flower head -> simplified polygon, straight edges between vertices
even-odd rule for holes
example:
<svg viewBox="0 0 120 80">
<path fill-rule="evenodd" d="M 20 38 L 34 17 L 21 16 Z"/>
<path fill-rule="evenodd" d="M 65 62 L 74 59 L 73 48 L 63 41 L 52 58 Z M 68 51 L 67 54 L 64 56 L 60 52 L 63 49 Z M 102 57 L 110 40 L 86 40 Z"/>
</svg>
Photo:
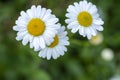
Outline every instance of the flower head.
<svg viewBox="0 0 120 80">
<path fill-rule="evenodd" d="M 62 27 L 59 29 L 58 28 L 58 32 L 54 38 L 54 41 L 49 45 L 45 48 L 40 51 L 39 54 L 40 57 L 47 58 L 48 60 L 52 58 L 57 59 L 60 55 L 64 55 L 64 54 L 67 50 L 66 46 L 69 45 L 68 37 L 67 36 L 67 32 L 63 30 L 65 30 L 65 27 L 64 26 Z"/>
<path fill-rule="evenodd" d="M 103 37 L 102 33 L 97 33 L 97 35 L 96 36 L 92 36 L 91 40 L 90 38 L 90 43 L 94 45 L 100 45 L 98 44 L 102 43 L 103 39 Z"/>
<path fill-rule="evenodd" d="M 106 48 L 102 50 L 101 55 L 102 58 L 107 61 L 111 61 L 114 57 L 114 53 L 113 50 L 109 49 L 110 48 Z"/>
<path fill-rule="evenodd" d="M 22 40 L 22 44 L 25 45 L 29 42 L 30 42 L 30 46 L 32 49 L 33 47 L 35 51 L 36 51 L 42 48 L 42 49 L 46 47 L 46 45 L 52 44 L 50 43 L 53 42 L 56 32 L 57 34 L 57 30 L 59 27 L 58 23 L 57 25 L 58 19 L 59 18 L 54 17 L 56 16 L 50 13 L 53 12 L 49 9 L 43 8 L 41 6 L 37 6 L 37 7 L 33 5 L 32 7 L 25 12 L 23 11 L 21 11 L 20 16 L 19 16 L 17 21 L 16 19 L 16 24 L 13 28 L 13 30 L 18 31 L 17 33 L 17 37 L 15 38 L 19 41 Z"/>
<path fill-rule="evenodd" d="M 97 30 L 99 31 L 103 31 L 103 27 L 102 26 L 104 23 L 101 18 L 100 18 L 98 13 L 97 10 L 96 6 L 91 3 L 92 2 L 87 2 L 86 0 L 82 1 L 78 2 L 80 3 L 75 2 L 74 5 L 70 5 L 67 10 L 68 14 L 67 12 L 66 17 L 69 18 L 64 21 L 69 25 L 67 26 L 69 30 L 70 28 L 72 33 L 76 33 L 78 31 L 80 32 L 78 33 L 84 37 L 88 36 L 86 37 L 89 39 L 90 39 L 97 34 Z"/>
</svg>

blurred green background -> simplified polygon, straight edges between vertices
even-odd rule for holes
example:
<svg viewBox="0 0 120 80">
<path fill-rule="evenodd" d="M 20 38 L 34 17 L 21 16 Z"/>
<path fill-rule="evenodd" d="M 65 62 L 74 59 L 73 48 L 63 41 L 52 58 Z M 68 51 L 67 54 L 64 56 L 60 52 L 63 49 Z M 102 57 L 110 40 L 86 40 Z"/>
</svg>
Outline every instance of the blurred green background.
<svg viewBox="0 0 120 80">
<path fill-rule="evenodd" d="M 12 30 L 12 28 L 15 24 L 15 20 L 17 19 L 20 14 L 20 11 L 24 10 L 25 11 L 33 5 L 42 5 L 42 7 L 44 7 L 52 9 L 54 14 L 59 18 L 62 25 L 66 25 L 64 21 L 66 19 L 65 15 L 68 5 L 73 4 L 73 2 L 78 2 L 81 0 L 0 0 L 0 80 L 108 80 L 112 77 L 116 75 L 119 75 L 120 71 L 120 19 L 120 0 L 87 0 L 95 4 L 99 10 L 99 12 L 101 16 L 105 22 L 104 26 L 104 30 L 102 33 L 104 37 L 104 39 L 102 43 L 98 45 L 93 45 L 85 38 L 81 37 L 78 33 L 74 34 L 71 33 L 70 30 L 67 30 L 69 34 L 68 35 L 70 39 L 70 46 L 68 46 L 68 51 L 64 56 L 60 57 L 56 60 L 50 59 L 52 60 L 41 59 L 43 58 L 38 57 L 38 52 L 34 52 L 33 49 L 29 49 L 29 45 L 25 46 L 22 45 L 21 41 L 19 41 L 19 42 L 15 40 L 16 34 L 16 32 Z M 111 61 L 107 61 L 101 57 L 101 53 L 104 48 L 110 48 L 114 53 L 114 57 Z"/>
</svg>

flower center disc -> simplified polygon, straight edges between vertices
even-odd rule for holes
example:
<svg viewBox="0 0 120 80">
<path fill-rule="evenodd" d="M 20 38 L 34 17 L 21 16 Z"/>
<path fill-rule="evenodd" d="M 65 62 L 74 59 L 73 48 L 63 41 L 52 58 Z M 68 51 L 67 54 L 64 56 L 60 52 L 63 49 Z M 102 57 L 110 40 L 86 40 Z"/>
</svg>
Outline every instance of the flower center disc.
<svg viewBox="0 0 120 80">
<path fill-rule="evenodd" d="M 80 12 L 78 15 L 77 19 L 78 19 L 79 24 L 85 27 L 89 27 L 92 23 L 92 17 L 90 13 L 83 11 L 85 12 Z"/>
<path fill-rule="evenodd" d="M 38 18 L 33 18 L 33 19 L 29 21 L 27 28 L 29 33 L 34 36 L 38 36 L 42 34 L 44 32 L 45 28 L 44 22 L 40 19 Z"/>
<path fill-rule="evenodd" d="M 47 47 L 51 47 L 51 48 L 55 47 L 58 43 L 59 40 L 57 34 L 54 38 L 54 41 Z"/>
</svg>

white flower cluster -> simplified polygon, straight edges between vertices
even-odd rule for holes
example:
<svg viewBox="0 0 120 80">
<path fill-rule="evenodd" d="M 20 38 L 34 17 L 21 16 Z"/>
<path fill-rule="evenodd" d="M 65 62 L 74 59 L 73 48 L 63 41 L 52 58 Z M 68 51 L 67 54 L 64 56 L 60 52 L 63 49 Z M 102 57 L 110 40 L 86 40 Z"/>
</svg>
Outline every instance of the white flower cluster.
<svg viewBox="0 0 120 80">
<path fill-rule="evenodd" d="M 35 51 L 39 51 L 40 50 L 39 56 L 44 58 L 51 59 L 52 56 L 55 59 L 59 57 L 59 56 L 65 54 L 63 53 L 67 51 L 66 45 L 69 45 L 67 34 L 66 30 L 65 32 L 65 27 L 60 25 L 58 22 L 58 18 L 56 18 L 56 16 L 52 14 L 51 15 L 51 10 L 49 9 L 43 8 L 40 6 L 32 6 L 30 10 L 29 8 L 26 12 L 22 11 L 21 10 L 20 17 L 19 16 L 18 20 L 16 20 L 16 24 L 13 28 L 13 30 L 18 31 L 17 34 L 16 40 L 20 41 L 21 40 L 22 40 L 22 44 L 24 45 L 28 44 L 29 41 L 30 45 L 30 48 L 34 48 Z"/>
<path fill-rule="evenodd" d="M 66 46 L 69 45 L 68 37 L 67 36 L 67 32 L 65 31 L 65 27 L 58 23 L 59 19 L 54 15 L 50 13 L 53 12 L 49 9 L 43 8 L 41 6 L 37 6 L 33 5 L 32 7 L 25 12 L 26 11 L 21 11 L 20 15 L 16 21 L 16 25 L 13 28 L 13 30 L 17 31 L 17 35 L 16 40 L 20 41 L 21 40 L 22 40 L 22 44 L 25 45 L 30 44 L 30 48 L 34 48 L 35 51 L 40 51 L 39 54 L 40 57 L 47 58 L 48 60 L 52 58 L 56 59 L 57 58 L 61 55 L 65 55 L 64 54 L 67 50 Z M 96 6 L 91 3 L 85 0 L 81 1 L 79 3 L 75 2 L 74 5 L 70 5 L 67 10 L 68 13 L 66 15 L 67 19 L 64 21 L 68 24 L 67 27 L 69 30 L 70 28 L 72 33 L 76 33 L 78 31 L 80 32 L 78 33 L 84 37 L 88 36 L 86 37 L 91 40 L 92 36 L 96 36 L 98 30 L 99 31 L 103 31 L 103 27 L 102 26 L 104 23 L 100 17 L 99 16 Z"/>
</svg>

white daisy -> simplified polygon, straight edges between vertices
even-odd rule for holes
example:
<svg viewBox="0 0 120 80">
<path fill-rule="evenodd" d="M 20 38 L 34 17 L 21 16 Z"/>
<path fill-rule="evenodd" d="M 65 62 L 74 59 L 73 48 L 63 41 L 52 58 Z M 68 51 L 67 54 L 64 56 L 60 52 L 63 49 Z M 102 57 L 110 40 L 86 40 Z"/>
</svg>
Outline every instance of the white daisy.
<svg viewBox="0 0 120 80">
<path fill-rule="evenodd" d="M 45 48 L 43 49 L 39 52 L 39 56 L 43 58 L 47 58 L 48 60 L 51 59 L 52 56 L 55 60 L 56 59 L 61 55 L 65 55 L 64 54 L 67 50 L 66 45 L 69 45 L 68 37 L 67 36 L 67 32 L 63 30 L 65 30 L 65 27 L 60 27 L 62 28 L 58 29 L 58 32 L 54 38 L 54 41 L 49 45 Z"/>
<path fill-rule="evenodd" d="M 64 21 L 69 25 L 67 26 L 69 30 L 70 28 L 72 33 L 76 33 L 78 31 L 80 32 L 78 33 L 84 37 L 87 36 L 88 39 L 91 39 L 91 37 L 96 35 L 97 34 L 97 30 L 99 31 L 103 31 L 103 27 L 102 26 L 104 23 L 101 18 L 100 18 L 98 13 L 97 10 L 96 6 L 91 3 L 92 2 L 88 2 L 86 0 L 82 1 L 78 2 L 80 3 L 75 2 L 74 5 L 70 5 L 67 10 L 68 14 L 67 12 L 66 17 L 69 18 Z"/>
<path fill-rule="evenodd" d="M 114 56 L 114 54 L 113 50 L 109 48 L 104 48 L 106 49 L 103 49 L 101 53 L 101 57 L 106 61 L 110 61 L 113 60 Z"/>
<path fill-rule="evenodd" d="M 102 33 L 97 33 L 97 35 L 92 37 L 90 40 L 90 43 L 94 45 L 98 45 L 102 43 L 103 41 L 103 37 Z"/>
<path fill-rule="evenodd" d="M 54 37 L 57 32 L 57 30 L 59 27 L 59 25 L 55 23 L 59 22 L 58 21 L 58 18 L 54 17 L 56 16 L 51 14 L 52 11 L 50 9 L 42 8 L 41 6 L 37 6 L 37 7 L 33 5 L 30 10 L 29 8 L 26 12 L 22 11 L 21 12 L 19 17 L 17 21 L 16 19 L 16 24 L 13 28 L 13 30 L 18 31 L 17 34 L 16 40 L 20 41 L 21 40 L 22 40 L 22 44 L 25 45 L 29 42 L 30 42 L 30 48 L 34 48 L 35 52 L 36 51 L 42 48 L 45 48 L 46 46 L 47 45 L 52 44 L 50 43 L 54 41 Z"/>
</svg>

